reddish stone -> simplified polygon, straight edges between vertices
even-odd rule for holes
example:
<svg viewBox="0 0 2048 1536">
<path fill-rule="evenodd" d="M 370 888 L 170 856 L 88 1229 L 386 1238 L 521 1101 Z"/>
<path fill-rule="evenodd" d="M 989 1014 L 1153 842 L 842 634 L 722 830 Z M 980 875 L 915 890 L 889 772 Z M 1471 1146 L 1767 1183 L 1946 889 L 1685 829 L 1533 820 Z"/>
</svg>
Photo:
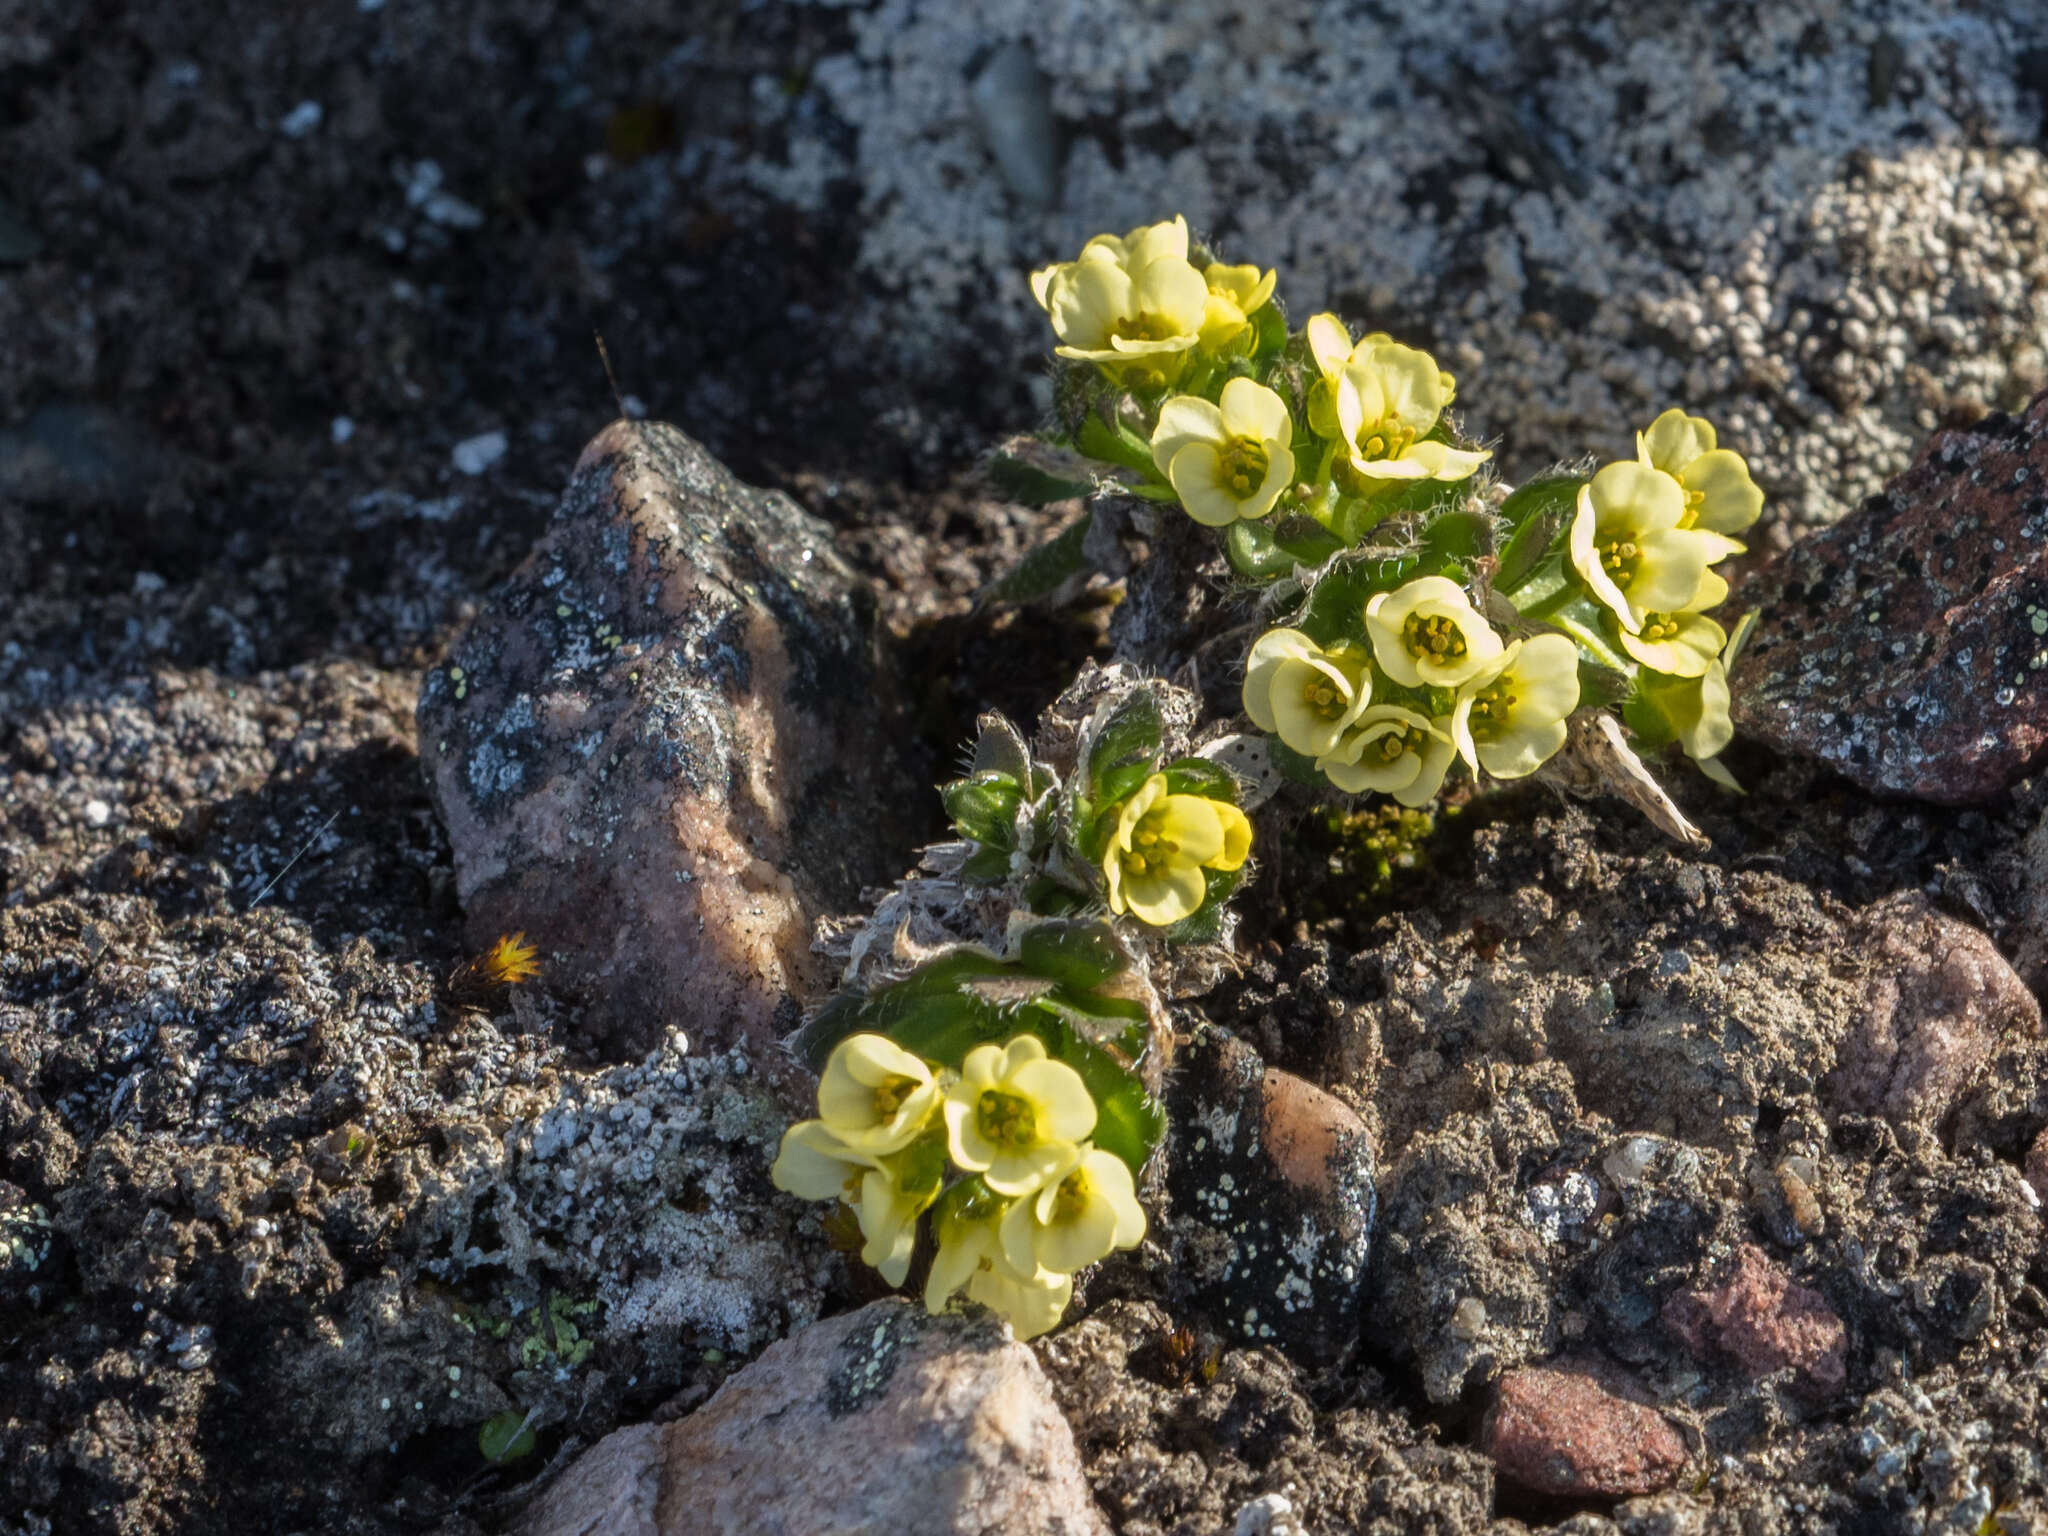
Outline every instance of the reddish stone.
<svg viewBox="0 0 2048 1536">
<path fill-rule="evenodd" d="M 1910 468 L 1844 520 L 1793 545 L 1741 585 L 1734 605 L 1758 612 L 1758 627 L 1732 678 L 1734 718 L 1744 734 L 1821 761 L 1867 789 L 1959 805 L 1991 800 L 2040 764 L 2048 750 L 2048 391 L 2017 418 L 1996 412 L 1968 430 L 1936 433 Z"/>
<path fill-rule="evenodd" d="M 1860 949 L 1870 960 L 1867 1000 L 1822 1087 L 1833 1107 L 1848 1113 L 1882 1115 L 1896 1125 L 1941 1126 L 2008 1030 L 2038 1033 L 2042 1023 L 2039 1002 L 1983 932 L 1935 911 L 1919 892 L 1905 892 L 1874 905 L 1858 918 Z"/>
<path fill-rule="evenodd" d="M 1821 1293 L 1792 1281 L 1757 1246 L 1745 1244 L 1737 1250 L 1731 1269 L 1712 1287 L 1676 1294 L 1665 1304 L 1663 1320 L 1696 1355 L 1718 1352 L 1731 1359 L 1753 1380 L 1788 1368 L 1795 1372 L 1794 1385 L 1809 1396 L 1822 1397 L 1840 1390 L 1846 1381 L 1846 1329 Z"/>
<path fill-rule="evenodd" d="M 1481 1447 L 1494 1461 L 1501 1477 L 1531 1492 L 1553 1496 L 1615 1498 L 1646 1494 L 1668 1487 L 1687 1461 L 1685 1444 L 1672 1424 L 1653 1408 L 1619 1394 L 1611 1373 L 1587 1362 L 1560 1361 L 1551 1366 L 1518 1368 L 1503 1374 L 1481 1432 Z"/>
</svg>

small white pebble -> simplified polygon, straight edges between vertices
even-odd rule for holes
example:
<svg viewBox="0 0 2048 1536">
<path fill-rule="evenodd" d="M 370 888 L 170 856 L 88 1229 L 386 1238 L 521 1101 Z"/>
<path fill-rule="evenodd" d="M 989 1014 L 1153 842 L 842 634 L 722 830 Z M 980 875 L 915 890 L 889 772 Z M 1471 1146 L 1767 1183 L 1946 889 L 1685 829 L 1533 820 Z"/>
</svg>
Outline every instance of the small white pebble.
<svg viewBox="0 0 2048 1536">
<path fill-rule="evenodd" d="M 461 1381 L 462 1371 L 460 1366 L 451 1365 L 447 1369 L 447 1375 L 449 1380 L 453 1382 Z"/>
<path fill-rule="evenodd" d="M 385 1411 L 389 1411 L 392 1405 L 390 1398 L 387 1397 L 380 1400 L 380 1408 Z"/>
<path fill-rule="evenodd" d="M 304 138 L 320 126 L 324 116 L 324 110 L 318 101 L 304 100 L 293 108 L 279 123 L 279 129 L 288 138 L 296 140 Z"/>
<path fill-rule="evenodd" d="M 499 430 L 467 439 L 457 444 L 452 451 L 451 460 L 455 469 L 464 475 L 480 475 L 500 461 L 508 451 L 507 435 Z"/>
<path fill-rule="evenodd" d="M 132 590 L 134 595 L 141 596 L 153 595 L 164 590 L 167 584 L 164 578 L 154 572 L 140 571 L 134 577 Z"/>
<path fill-rule="evenodd" d="M 329 426 L 332 442 L 338 445 L 347 443 L 355 435 L 356 425 L 350 417 L 343 415 L 334 418 Z"/>
<path fill-rule="evenodd" d="M 111 818 L 112 811 L 105 801 L 95 798 L 87 802 L 83 809 L 84 818 L 89 826 L 96 828 L 105 826 Z"/>
</svg>

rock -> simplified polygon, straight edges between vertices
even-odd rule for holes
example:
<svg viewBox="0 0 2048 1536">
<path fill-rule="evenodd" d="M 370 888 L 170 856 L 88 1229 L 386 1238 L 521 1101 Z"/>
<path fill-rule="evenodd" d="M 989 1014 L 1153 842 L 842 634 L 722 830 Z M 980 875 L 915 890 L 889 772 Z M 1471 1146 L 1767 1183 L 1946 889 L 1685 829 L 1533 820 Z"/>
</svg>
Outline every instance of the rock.
<svg viewBox="0 0 2048 1536">
<path fill-rule="evenodd" d="M 891 381 L 959 378 L 955 305 L 974 314 L 975 356 L 1040 357 L 1052 343 L 1024 282 L 1024 268 L 1073 255 L 1087 237 L 1182 212 L 1232 260 L 1277 266 L 1292 315 L 1336 304 L 1356 321 L 1431 342 L 1511 480 L 1581 451 L 1632 452 L 1632 430 L 1672 403 L 1706 414 L 1758 468 L 1777 518 L 1831 522 L 1893 474 L 1956 401 L 2007 404 L 2041 387 L 2048 320 L 2048 164 L 2038 147 L 2039 106 L 2013 83 L 2014 60 L 2048 40 L 2048 17 L 2024 0 L 1959 13 L 1941 0 L 1788 0 L 1746 31 L 1740 60 L 1722 51 L 1712 12 L 1684 6 L 1612 25 L 1608 13 L 1499 0 L 1380 13 L 1270 4 L 1133 9 L 1103 0 L 1063 8 L 1061 27 L 1033 26 L 1011 0 L 883 0 L 849 11 L 846 40 L 813 75 L 830 113 L 788 112 L 789 170 L 778 156 L 743 173 L 766 193 L 823 207 L 835 185 L 857 190 L 845 348 Z M 1023 206 L 989 173 L 964 82 L 993 40 L 1029 37 L 1068 135 L 1058 214 Z M 1869 56 L 1880 26 L 1902 44 L 1888 105 L 1871 105 Z M 1001 379 L 1020 395 L 1027 370 L 978 369 L 973 400 L 990 403 Z M 1218 16 L 1258 29 L 1260 45 L 1225 59 Z"/>
<path fill-rule="evenodd" d="M 1819 1399 L 1839 1391 L 1846 1382 L 1846 1332 L 1843 1322 L 1820 1292 L 1794 1282 L 1753 1244 L 1743 1244 L 1723 1276 L 1713 1285 L 1673 1295 L 1663 1308 L 1663 1320 L 1694 1353 L 1703 1356 L 1716 1352 L 1734 1361 L 1752 1380 L 1787 1369 L 1794 1373 L 1792 1384 L 1802 1394 Z"/>
<path fill-rule="evenodd" d="M 1174 1137 L 1166 1176 L 1173 1203 L 1171 1237 L 1195 1300 L 1232 1334 L 1250 1343 L 1275 1342 L 1319 1360 L 1347 1358 L 1358 1344 L 1361 1299 L 1377 1207 L 1376 1162 L 1371 1137 L 1356 1114 L 1329 1094 L 1293 1074 L 1266 1067 L 1252 1047 L 1221 1030 L 1203 1029 L 1183 1054 L 1168 1096 Z"/>
<path fill-rule="evenodd" d="M 1912 467 L 1842 522 L 1789 548 L 1740 587 L 1736 601 L 1760 614 L 1758 627 L 1732 679 L 1735 718 L 1741 730 L 1779 749 L 1818 759 L 1866 789 L 1954 804 L 1991 802 L 2041 761 L 2048 740 L 2048 395 L 2043 392 L 2020 418 L 1996 412 L 1969 430 L 1935 433 Z"/>
<path fill-rule="evenodd" d="M 588 999 L 587 1030 L 622 1051 L 641 1051 L 676 1027 L 712 1049 L 745 1040 L 764 1061 L 824 977 L 809 950 L 813 916 L 853 904 L 861 887 L 900 869 L 930 800 L 904 774 L 868 592 L 833 551 L 829 531 L 781 495 L 746 488 L 678 429 L 620 420 L 589 444 L 547 533 L 421 686 L 421 756 L 453 845 L 458 888 L 476 944 L 522 929 L 541 945 L 551 984 Z"/>
<path fill-rule="evenodd" d="M 1533 1493 L 1574 1498 L 1617 1498 L 1647 1494 L 1666 1488 L 1688 1460 L 1685 1445 L 1675 1428 L 1658 1411 L 1611 1388 L 1624 1386 L 1599 1363 L 1562 1360 L 1551 1366 L 1518 1368 L 1503 1374 L 1481 1431 L 1481 1447 L 1493 1458 L 1501 1478 Z"/>
<path fill-rule="evenodd" d="M 2027 1153 L 2024 1165 L 2024 1175 L 2029 1186 L 2044 1205 L 2048 1205 L 2048 1127 L 2044 1127 L 2034 1139 Z"/>
<path fill-rule="evenodd" d="M 793 1536 L 825 1530 L 916 1536 L 1015 1530 L 1055 1536 L 1109 1536 L 1083 1478 L 1072 1435 L 1034 1356 L 990 1316 L 930 1318 L 918 1307 L 892 1298 L 805 1328 L 732 1377 L 702 1409 L 672 1424 L 621 1429 L 588 1452 L 540 1498 L 517 1528 L 521 1536 L 677 1536 L 706 1530 Z"/>
<path fill-rule="evenodd" d="M 2040 1004 L 1984 933 L 1933 910 L 1919 892 L 1906 892 L 1874 905 L 1858 919 L 1863 953 L 1870 957 L 1866 1001 L 1822 1088 L 1834 1106 L 1847 1113 L 1880 1114 L 1900 1127 L 1915 1123 L 1939 1130 L 2006 1030 L 2041 1031 Z"/>
</svg>

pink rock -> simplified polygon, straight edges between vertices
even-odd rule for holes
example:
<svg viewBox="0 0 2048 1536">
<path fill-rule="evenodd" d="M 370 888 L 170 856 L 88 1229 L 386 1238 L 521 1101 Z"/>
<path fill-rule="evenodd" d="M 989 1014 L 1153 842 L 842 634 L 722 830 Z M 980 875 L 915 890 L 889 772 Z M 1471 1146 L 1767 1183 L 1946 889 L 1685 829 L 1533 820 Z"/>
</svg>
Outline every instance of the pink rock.
<svg viewBox="0 0 2048 1536">
<path fill-rule="evenodd" d="M 617 421 L 587 446 L 549 529 L 421 687 L 420 755 L 453 846 L 458 891 L 476 947 L 519 929 L 541 948 L 546 986 L 584 1002 L 585 1029 L 617 1054 L 642 1051 L 678 1027 L 705 1050 L 746 1043 L 768 1067 L 781 1061 L 774 1046 L 827 978 L 809 949 L 815 916 L 854 905 L 861 887 L 899 873 L 933 802 L 901 769 L 870 593 L 834 551 L 830 531 L 781 495 L 743 486 L 695 442 L 668 425 Z"/>
<path fill-rule="evenodd" d="M 1733 606 L 1758 612 L 1759 625 L 1732 679 L 1734 715 L 1742 733 L 1820 760 L 1868 790 L 1963 805 L 1991 800 L 2039 764 L 2048 748 L 2048 669 L 2039 664 L 2048 577 L 2048 393 L 2041 394 L 2019 418 L 1995 412 L 1968 430 L 1937 432 L 1911 467 L 1842 521 L 1795 543 L 1739 587 Z"/>
<path fill-rule="evenodd" d="M 1481 1433 L 1481 1448 L 1492 1457 L 1501 1477 L 1531 1492 L 1555 1496 L 1615 1498 L 1647 1494 L 1667 1487 L 1687 1462 L 1685 1444 L 1672 1424 L 1654 1409 L 1609 1388 L 1622 1385 L 1611 1372 L 1591 1362 L 1561 1360 L 1550 1366 L 1517 1368 L 1502 1375 Z"/>
<path fill-rule="evenodd" d="M 1092 1500 L 1069 1427 L 1033 1354 L 987 1316 L 928 1318 L 922 1309 L 891 1298 L 815 1324 L 779 1343 L 733 1377 L 700 1410 L 672 1424 L 621 1429 L 584 1454 L 536 1502 L 516 1528 L 517 1536 L 690 1536 L 718 1532 L 797 1536 L 826 1531 L 887 1531 L 892 1536 L 949 1536 L 1012 1531 L 1044 1536 L 1109 1536 L 1109 1527 Z"/>
<path fill-rule="evenodd" d="M 1873 905 L 1857 921 L 1870 967 L 1866 1003 L 1822 1087 L 1835 1108 L 1852 1113 L 1881 1114 L 1895 1124 L 1939 1127 L 2009 1028 L 2038 1034 L 2042 1021 L 2038 1001 L 1984 933 L 1932 909 L 1919 892 L 1905 892 Z"/>
<path fill-rule="evenodd" d="M 1839 1391 L 1846 1382 L 1846 1329 L 1821 1293 L 1793 1281 L 1755 1245 L 1740 1246 L 1728 1271 L 1712 1286 L 1675 1295 L 1664 1305 L 1663 1320 L 1695 1354 L 1719 1353 L 1733 1360 L 1752 1379 L 1789 1369 L 1795 1372 L 1794 1385 L 1809 1396 L 1820 1397 Z"/>
</svg>

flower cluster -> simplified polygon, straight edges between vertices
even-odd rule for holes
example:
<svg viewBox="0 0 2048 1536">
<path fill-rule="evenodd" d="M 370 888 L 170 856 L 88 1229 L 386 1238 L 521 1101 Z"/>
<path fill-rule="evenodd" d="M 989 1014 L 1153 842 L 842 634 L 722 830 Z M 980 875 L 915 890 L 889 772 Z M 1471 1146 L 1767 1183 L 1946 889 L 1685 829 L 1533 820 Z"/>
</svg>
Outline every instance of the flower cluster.
<svg viewBox="0 0 2048 1536">
<path fill-rule="evenodd" d="M 955 1070 L 926 1060 L 879 1034 L 858 1033 L 841 1040 L 828 1060 L 819 1085 L 819 1117 L 789 1127 L 770 1175 L 777 1187 L 805 1199 L 838 1199 L 852 1209 L 864 1239 L 862 1258 L 894 1286 L 906 1282 L 916 1250 L 919 1219 L 930 1209 L 936 1245 L 924 1291 L 927 1308 L 936 1314 L 959 1291 L 1008 1318 L 1019 1337 L 1028 1338 L 1055 1326 L 1071 1300 L 1074 1273 L 1145 1236 L 1146 1220 L 1127 1161 L 1091 1141 L 1100 1116 L 1096 1099 L 1075 1067 L 1049 1056 L 1044 1042 L 1032 1033 L 971 1048 Z"/>
<path fill-rule="evenodd" d="M 1287 620 L 1259 636 L 1245 660 L 1244 709 L 1297 778 L 1418 807 L 1436 796 L 1454 763 L 1500 780 L 1528 776 L 1564 745 L 1576 710 L 1615 707 L 1642 748 L 1676 743 L 1713 778 L 1734 783 L 1715 759 L 1731 738 L 1727 676 L 1741 642 L 1708 615 L 1729 593 L 1716 565 L 1745 548 L 1734 536 L 1757 520 L 1763 499 L 1740 455 L 1719 446 L 1711 424 L 1672 408 L 1637 435 L 1637 455 L 1587 475 L 1559 472 L 1511 491 L 1492 482 L 1489 450 L 1460 436 L 1451 414 L 1457 383 L 1430 354 L 1375 331 L 1357 339 L 1332 313 L 1289 332 L 1269 272 L 1221 263 L 1177 219 L 1090 241 L 1077 259 L 1034 272 L 1031 289 L 1051 319 L 1063 360 L 1059 441 L 1109 468 L 1121 488 L 1145 501 L 1176 504 L 1196 523 L 1219 531 L 1236 572 L 1269 588 L 1267 607 Z"/>
<path fill-rule="evenodd" d="M 1247 662 L 1242 702 L 1249 717 L 1347 793 L 1380 792 L 1407 807 L 1422 806 L 1437 796 L 1454 757 L 1503 780 L 1528 775 L 1564 743 L 1567 718 L 1579 703 L 1578 650 L 1565 636 L 1547 632 L 1504 642 L 1456 582 L 1431 575 L 1370 597 L 1359 616 L 1370 644 L 1341 640 L 1325 648 L 1299 629 L 1277 628 L 1259 637 Z"/>
</svg>

